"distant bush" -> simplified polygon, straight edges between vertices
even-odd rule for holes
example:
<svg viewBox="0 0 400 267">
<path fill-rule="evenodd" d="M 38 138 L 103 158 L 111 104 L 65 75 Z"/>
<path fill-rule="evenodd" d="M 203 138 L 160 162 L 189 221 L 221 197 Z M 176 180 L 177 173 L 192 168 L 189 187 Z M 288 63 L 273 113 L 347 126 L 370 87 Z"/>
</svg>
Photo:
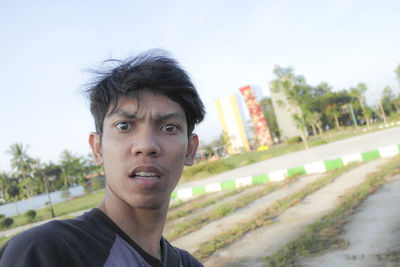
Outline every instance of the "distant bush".
<svg viewBox="0 0 400 267">
<path fill-rule="evenodd" d="M 4 217 L 0 219 L 0 228 L 2 228 L 2 229 L 10 227 L 13 223 L 14 222 L 12 218 L 8 217 Z"/>
<path fill-rule="evenodd" d="M 29 223 L 30 222 L 34 220 L 36 216 L 36 211 L 34 210 L 29 210 L 25 212 L 24 215 L 27 219 Z"/>
<path fill-rule="evenodd" d="M 6 216 L 4 214 L 0 214 L 0 219 L 4 217 Z"/>
<path fill-rule="evenodd" d="M 302 142 L 302 138 L 299 136 L 295 136 L 295 137 L 290 138 L 285 142 L 289 145 Z"/>
</svg>

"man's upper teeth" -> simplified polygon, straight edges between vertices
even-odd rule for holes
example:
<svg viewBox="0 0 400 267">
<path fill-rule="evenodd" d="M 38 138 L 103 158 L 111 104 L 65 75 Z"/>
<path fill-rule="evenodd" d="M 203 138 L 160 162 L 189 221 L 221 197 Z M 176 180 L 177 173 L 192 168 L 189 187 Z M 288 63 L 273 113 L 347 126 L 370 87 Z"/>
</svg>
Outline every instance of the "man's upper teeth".
<svg viewBox="0 0 400 267">
<path fill-rule="evenodd" d="M 151 172 L 137 172 L 136 171 L 135 176 L 146 177 L 157 176 L 155 173 Z"/>
</svg>

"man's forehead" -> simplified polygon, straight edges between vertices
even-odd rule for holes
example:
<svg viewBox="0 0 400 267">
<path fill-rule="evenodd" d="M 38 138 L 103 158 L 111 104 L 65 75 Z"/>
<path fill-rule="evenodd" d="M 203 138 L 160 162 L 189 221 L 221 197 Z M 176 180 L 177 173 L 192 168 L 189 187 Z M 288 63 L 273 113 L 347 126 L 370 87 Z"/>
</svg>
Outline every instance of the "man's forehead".
<svg viewBox="0 0 400 267">
<path fill-rule="evenodd" d="M 157 118 L 166 118 L 164 117 L 180 119 L 186 121 L 186 115 L 183 109 L 180 104 L 174 101 L 168 97 L 160 94 L 156 94 L 148 92 L 152 94 L 148 94 L 144 97 L 137 94 L 130 96 L 120 96 L 110 107 L 106 117 L 110 117 L 114 115 L 131 118 L 139 118 L 141 112 L 151 111 L 150 112 L 151 115 Z M 154 101 L 154 104 L 150 103 Z"/>
</svg>

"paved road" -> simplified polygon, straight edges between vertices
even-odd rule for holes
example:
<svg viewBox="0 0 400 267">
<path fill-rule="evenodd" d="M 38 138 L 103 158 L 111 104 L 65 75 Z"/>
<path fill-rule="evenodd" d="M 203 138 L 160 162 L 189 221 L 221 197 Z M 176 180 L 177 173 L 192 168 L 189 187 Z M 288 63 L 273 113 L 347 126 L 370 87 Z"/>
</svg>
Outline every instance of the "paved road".
<svg viewBox="0 0 400 267">
<path fill-rule="evenodd" d="M 177 189 L 181 189 L 201 186 L 212 183 L 235 179 L 243 177 L 269 173 L 269 172 L 278 170 L 300 166 L 317 161 L 338 158 L 345 155 L 370 151 L 382 147 L 390 145 L 400 144 L 400 127 L 395 127 L 380 131 L 368 133 L 363 135 L 315 147 L 309 149 L 288 154 L 239 168 L 214 176 L 202 180 L 186 183 L 178 186 Z"/>
</svg>

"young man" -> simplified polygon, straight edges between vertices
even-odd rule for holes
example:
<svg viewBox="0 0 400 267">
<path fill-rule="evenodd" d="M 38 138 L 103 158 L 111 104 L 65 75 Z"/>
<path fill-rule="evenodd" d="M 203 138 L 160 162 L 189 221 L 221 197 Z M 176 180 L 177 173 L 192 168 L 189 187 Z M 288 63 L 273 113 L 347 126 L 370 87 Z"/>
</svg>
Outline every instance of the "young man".
<svg viewBox="0 0 400 267">
<path fill-rule="evenodd" d="M 204 108 L 195 88 L 187 74 L 177 64 L 174 60 L 165 56 L 163 52 L 153 50 L 128 61 L 118 62 L 118 66 L 110 71 L 102 74 L 99 80 L 87 91 L 91 102 L 91 111 L 94 117 L 96 132 L 90 134 L 89 141 L 96 163 L 104 166 L 106 181 L 105 197 L 100 206 L 74 219 L 51 222 L 29 230 L 11 239 L 0 251 L 0 266 L 119 266 L 203 266 L 186 251 L 171 246 L 162 236 L 171 194 L 180 179 L 184 165 L 193 165 L 198 144 L 198 136 L 192 132 L 196 124 L 202 121 L 205 113 Z"/>
</svg>

